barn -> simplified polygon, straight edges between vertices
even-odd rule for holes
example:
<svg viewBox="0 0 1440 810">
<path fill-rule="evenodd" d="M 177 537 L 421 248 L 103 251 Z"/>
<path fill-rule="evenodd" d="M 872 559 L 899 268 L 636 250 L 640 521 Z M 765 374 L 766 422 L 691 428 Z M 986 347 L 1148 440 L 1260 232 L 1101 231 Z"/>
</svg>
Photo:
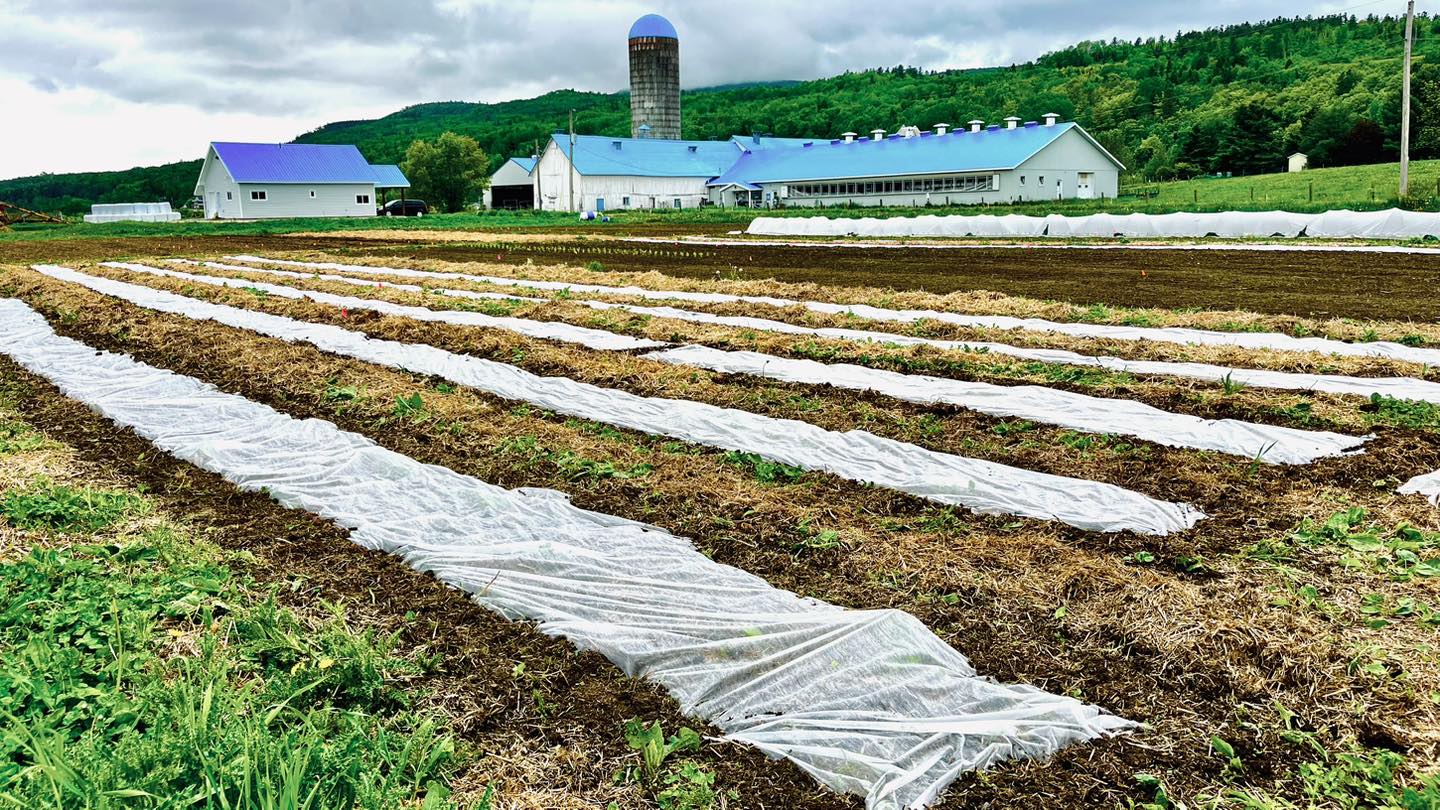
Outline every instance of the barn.
<svg viewBox="0 0 1440 810">
<path fill-rule="evenodd" d="M 708 199 L 708 181 L 728 170 L 743 151 L 732 141 L 693 141 L 649 138 L 619 138 L 585 135 L 574 136 L 573 154 L 569 135 L 555 134 L 547 144 L 534 171 L 537 207 L 551 211 L 602 211 L 623 209 L 696 208 Z"/>
<path fill-rule="evenodd" d="M 193 193 L 203 199 L 206 218 L 231 219 L 256 219 L 298 217 L 353 217 L 376 216 L 376 190 L 409 186 L 397 166 L 371 166 L 354 145 L 278 144 L 211 142 Z"/>
<path fill-rule="evenodd" d="M 1058 116 L 1046 115 L 1043 123 L 1008 117 L 1003 126 L 973 120 L 965 131 L 952 132 L 947 124 L 938 124 L 929 132 L 906 126 L 894 135 L 875 129 L 867 139 L 847 132 L 838 139 L 805 143 L 797 147 L 745 150 L 728 170 L 707 183 L 712 203 L 746 206 L 810 206 L 857 205 L 922 206 L 1115 197 L 1122 164 L 1076 123 L 1058 123 Z"/>
<path fill-rule="evenodd" d="M 491 176 L 489 184 L 483 194 L 483 206 L 488 209 L 534 209 L 535 203 L 533 171 L 537 162 L 534 157 L 511 157 Z"/>
</svg>

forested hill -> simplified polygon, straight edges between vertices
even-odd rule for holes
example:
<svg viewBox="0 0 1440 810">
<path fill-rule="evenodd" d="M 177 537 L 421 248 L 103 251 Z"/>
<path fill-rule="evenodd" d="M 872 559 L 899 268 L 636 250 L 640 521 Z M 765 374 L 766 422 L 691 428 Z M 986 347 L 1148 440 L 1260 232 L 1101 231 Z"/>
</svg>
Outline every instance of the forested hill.
<svg viewBox="0 0 1440 810">
<path fill-rule="evenodd" d="M 758 131 L 784 136 L 833 137 L 844 131 L 895 130 L 901 125 L 961 124 L 977 117 L 991 122 L 1016 114 L 1030 121 L 1049 111 L 1080 122 L 1139 176 L 1158 180 L 1220 171 L 1253 173 L 1279 170 L 1286 154 L 1303 150 L 1318 167 L 1394 160 L 1398 146 L 1403 19 L 1335 16 L 1238 25 L 1131 42 L 1083 42 L 1020 66 L 936 72 L 900 67 L 848 73 L 823 80 L 761 84 L 690 91 L 683 98 L 685 138 L 721 138 Z M 529 153 L 552 132 L 562 129 L 572 108 L 580 133 L 628 135 L 628 96 L 561 90 L 531 99 L 489 104 L 454 102 L 419 104 L 374 121 L 337 122 L 298 137 L 304 143 L 356 143 L 372 162 L 399 162 L 409 142 L 451 130 L 474 136 L 493 158 Z M 190 198 L 198 161 L 119 172 L 43 176 L 0 182 L 0 199 L 35 208 L 78 212 L 94 201 L 168 200 L 179 205 Z M 1440 157 L 1440 19 L 1417 17 L 1413 156 Z"/>
</svg>

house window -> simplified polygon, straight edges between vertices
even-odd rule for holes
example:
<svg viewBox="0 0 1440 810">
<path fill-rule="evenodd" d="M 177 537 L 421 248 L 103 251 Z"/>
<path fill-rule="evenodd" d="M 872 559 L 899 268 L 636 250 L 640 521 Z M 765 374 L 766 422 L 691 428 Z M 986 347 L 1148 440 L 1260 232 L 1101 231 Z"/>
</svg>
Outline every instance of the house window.
<svg viewBox="0 0 1440 810">
<path fill-rule="evenodd" d="M 250 193 L 250 199 L 253 201 L 266 201 L 268 198 L 266 190 L 252 190 Z"/>
<path fill-rule="evenodd" d="M 233 200 L 233 192 L 229 191 L 226 192 L 226 197 L 227 201 L 232 200 Z"/>
<path fill-rule="evenodd" d="M 1022 175 L 1021 177 L 1020 175 L 1020 185 L 1023 185 L 1022 186 L 1026 184 L 1026 177 Z"/>
<path fill-rule="evenodd" d="M 366 194 L 360 194 L 355 197 L 357 206 L 358 205 L 368 204 L 372 201 L 370 195 Z"/>
<path fill-rule="evenodd" d="M 310 190 L 309 193 L 309 197 L 313 199 L 316 198 L 316 191 L 314 190 Z"/>
<path fill-rule="evenodd" d="M 631 198 L 628 196 L 624 196 L 622 199 L 622 205 L 628 208 L 631 204 Z"/>
<path fill-rule="evenodd" d="M 1043 175 L 1038 177 L 1038 184 L 1043 186 L 1045 183 L 1045 178 Z"/>
</svg>

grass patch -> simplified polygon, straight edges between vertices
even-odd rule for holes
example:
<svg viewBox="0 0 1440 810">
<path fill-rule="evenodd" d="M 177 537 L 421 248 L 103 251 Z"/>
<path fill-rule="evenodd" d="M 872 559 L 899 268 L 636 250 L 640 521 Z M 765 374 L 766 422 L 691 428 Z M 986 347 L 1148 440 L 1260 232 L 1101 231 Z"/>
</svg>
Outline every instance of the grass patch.
<svg viewBox="0 0 1440 810">
<path fill-rule="evenodd" d="M 421 666 L 394 656 L 392 640 L 352 631 L 339 615 L 311 624 L 252 592 L 220 554 L 161 527 L 123 544 L 33 550 L 28 557 L 0 569 L 0 707 L 8 718 L 0 738 L 0 795 L 16 807 L 153 808 L 225 807 L 245 810 L 420 807 L 449 808 L 443 784 L 457 760 L 454 744 L 430 718 L 413 711 L 399 683 Z"/>
<path fill-rule="evenodd" d="M 52 484 L 46 481 L 39 481 L 24 489 L 7 491 L 0 501 L 0 513 L 9 524 L 21 529 L 55 531 L 65 533 L 92 533 L 100 531 L 131 515 L 149 510 L 148 503 L 135 494 Z"/>
<path fill-rule="evenodd" d="M 0 455 L 32 451 L 42 448 L 46 443 L 43 436 L 22 422 L 6 418 L 0 414 Z"/>
</svg>

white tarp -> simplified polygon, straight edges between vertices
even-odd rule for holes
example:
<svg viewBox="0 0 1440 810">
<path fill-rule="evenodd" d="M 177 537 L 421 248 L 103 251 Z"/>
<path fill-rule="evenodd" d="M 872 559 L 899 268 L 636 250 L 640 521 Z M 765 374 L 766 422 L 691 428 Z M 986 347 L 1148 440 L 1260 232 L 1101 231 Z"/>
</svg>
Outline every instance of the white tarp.
<svg viewBox="0 0 1440 810">
<path fill-rule="evenodd" d="M 1232 420 L 1212 420 L 1167 412 L 1136 401 L 1095 397 L 1033 385 L 1005 386 L 896 372 L 843 363 L 829 364 L 746 351 L 724 351 L 702 346 L 688 345 L 643 356 L 669 363 L 694 366 L 722 372 L 751 374 L 797 383 L 833 385 L 842 388 L 874 391 L 909 402 L 950 404 L 997 416 L 1023 419 L 1089 432 L 1130 436 L 1168 446 L 1210 450 L 1249 457 L 1276 464 L 1305 464 L 1323 457 L 1341 455 L 1360 446 L 1366 440 L 1331 432 L 1308 431 Z"/>
<path fill-rule="evenodd" d="M 741 570 L 716 563 L 667 531 L 575 507 L 556 490 L 506 490 L 438 466 L 423 464 L 321 420 L 299 420 L 195 380 L 57 336 L 40 316 L 13 298 L 0 300 L 0 351 L 121 426 L 130 428 L 162 450 L 252 491 L 263 491 L 286 507 L 306 510 L 350 530 L 354 543 L 387 552 L 469 594 L 477 603 L 509 619 L 535 621 L 541 631 L 603 654 L 628 674 L 647 678 L 669 690 L 684 712 L 710 721 L 731 739 L 791 760 L 834 790 L 865 796 L 870 810 L 928 806 L 960 773 L 1017 758 L 1045 757 L 1065 746 L 1130 728 L 1133 724 L 1078 701 L 1024 685 L 999 684 L 979 675 L 965 658 L 908 613 L 892 610 L 853 611 L 777 589 Z"/>
<path fill-rule="evenodd" d="M 531 337 L 574 343 L 593 349 L 616 350 L 654 348 L 669 345 L 663 342 L 631 337 L 596 329 L 507 317 L 491 316 L 477 312 L 450 310 L 431 310 L 423 307 L 407 306 L 381 300 L 352 297 L 245 280 L 197 275 L 132 263 L 106 262 L 104 266 L 228 287 L 256 290 L 263 293 L 293 299 L 305 298 L 320 303 L 349 309 L 366 310 L 424 321 L 507 330 Z"/>
<path fill-rule="evenodd" d="M 850 364 L 824 364 L 752 352 L 732 352 L 696 346 L 648 355 L 652 359 L 730 373 L 748 373 L 790 381 L 875 391 L 920 404 L 947 403 L 993 415 L 1021 418 L 1091 432 L 1126 435 L 1170 446 L 1219 451 L 1278 464 L 1302 464 L 1357 448 L 1366 440 L 1334 433 L 1298 430 L 1233 420 L 1210 420 L 1175 414 L 1129 400 L 1103 398 L 1036 386 L 1005 386 L 878 370 Z M 692 314 L 666 307 L 630 307 L 602 302 L 573 301 L 605 309 L 618 308 L 658 317 Z M 303 273 L 200 261 L 202 267 L 306 279 Z M 317 278 L 364 286 L 423 292 L 423 287 L 320 274 Z M 709 315 L 708 319 L 752 327 L 757 319 Z M 430 291 L 447 296 L 496 295 L 434 288 Z M 190 260 L 171 259 L 176 264 Z"/>
<path fill-rule="evenodd" d="M 229 260 L 412 277 L 459 278 L 486 283 L 554 290 L 567 289 L 572 291 L 715 303 L 756 303 L 779 307 L 799 306 L 824 314 L 847 314 L 871 320 L 907 323 L 930 320 L 967 327 L 1050 332 L 1074 337 L 1174 343 L 1185 345 L 1211 345 L 1298 352 L 1311 352 L 1357 357 L 1376 357 L 1440 366 L 1440 349 L 1413 347 L 1386 341 L 1353 343 L 1328 338 L 1310 337 L 1301 338 L 1279 333 L 1227 332 L 1178 327 L 1146 327 L 1049 321 L 1044 319 L 994 315 L 972 315 L 932 310 L 898 310 L 865 305 L 793 300 L 762 296 L 744 296 L 714 293 L 650 290 L 636 287 L 617 287 L 414 270 L 400 268 L 277 260 L 251 256 L 228 256 Z"/>
<path fill-rule="evenodd" d="M 772 236 L 904 236 L 927 237 L 960 236 L 1045 236 L 1057 238 L 1165 237 L 1312 237 L 1378 239 L 1440 238 L 1440 213 L 1406 211 L 1394 208 L 1382 211 L 1358 212 L 1346 210 L 1329 211 L 1321 214 L 1304 214 L 1281 211 L 1231 211 L 1214 213 L 1124 214 L 1099 213 L 1079 216 L 1049 215 L 1043 218 L 1012 215 L 1004 217 L 959 215 L 882 218 L 756 217 L 747 228 L 746 234 Z M 993 219 L 1011 219 L 1039 221 L 1040 227 L 1023 226 L 1008 230 L 994 226 Z"/>
<path fill-rule="evenodd" d="M 1419 494 L 1427 498 L 1437 506 L 1440 506 L 1440 470 L 1431 473 L 1415 477 L 1400 487 L 1398 492 L 1402 494 Z"/>
<path fill-rule="evenodd" d="M 526 402 L 559 413 L 723 449 L 747 452 L 803 469 L 821 471 L 989 514 L 1008 514 L 1059 521 L 1092 531 L 1131 531 L 1161 535 L 1185 530 L 1205 516 L 1190 505 L 1161 501 L 1114 485 L 1045 474 L 938 452 L 861 431 L 834 432 L 809 424 L 691 401 L 641 396 L 559 377 L 540 377 L 510 365 L 445 351 L 431 346 L 368 338 L 359 332 L 206 302 L 147 287 L 92 276 L 54 265 L 35 265 L 38 272 L 149 308 L 216 322 L 293 342 L 302 340 L 324 351 L 417 373 L 430 374 L 507 399 Z"/>
</svg>

